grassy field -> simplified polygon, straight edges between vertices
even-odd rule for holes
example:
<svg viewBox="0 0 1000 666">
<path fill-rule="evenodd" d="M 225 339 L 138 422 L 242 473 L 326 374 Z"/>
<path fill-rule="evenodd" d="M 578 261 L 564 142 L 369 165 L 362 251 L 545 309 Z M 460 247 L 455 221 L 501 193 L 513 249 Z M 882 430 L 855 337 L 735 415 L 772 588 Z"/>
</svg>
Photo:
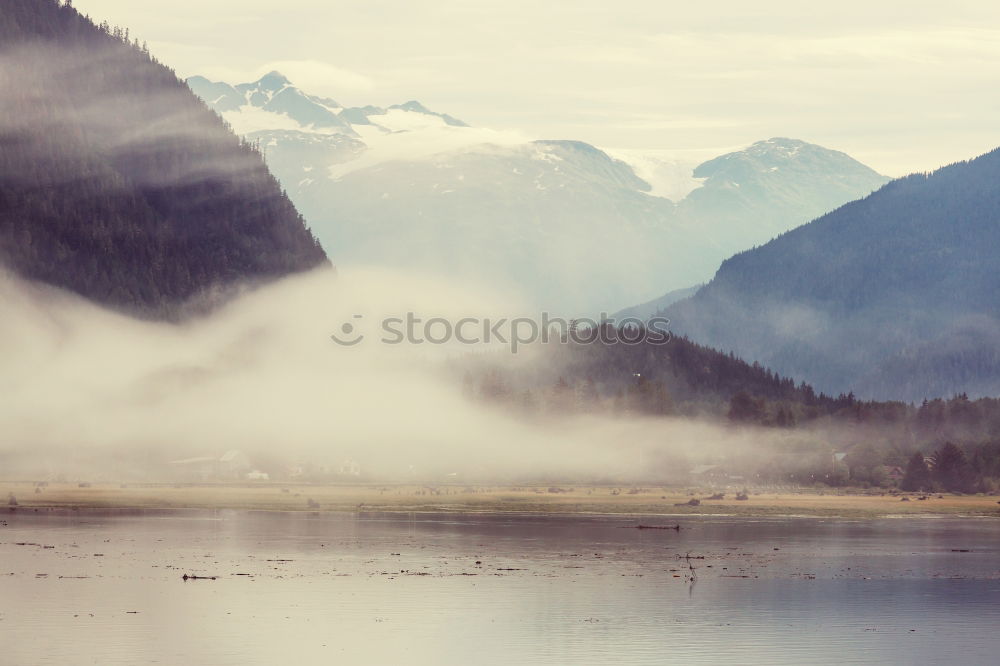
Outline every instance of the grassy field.
<svg viewBox="0 0 1000 666">
<path fill-rule="evenodd" d="M 920 501 L 914 493 L 904 502 L 900 496 L 843 492 L 751 492 L 748 500 L 738 501 L 732 493 L 721 500 L 709 500 L 710 492 L 691 489 L 584 487 L 506 487 L 334 485 L 227 484 L 207 485 L 102 485 L 52 484 L 38 489 L 31 483 L 0 483 L 0 506 L 8 505 L 10 494 L 16 499 L 19 510 L 38 508 L 189 508 L 295 511 L 489 512 L 566 513 L 638 515 L 691 515 L 704 514 L 760 516 L 794 515 L 860 517 L 944 515 L 1000 516 L 998 497 L 934 495 Z M 698 506 L 677 506 L 694 498 L 701 500 Z"/>
</svg>

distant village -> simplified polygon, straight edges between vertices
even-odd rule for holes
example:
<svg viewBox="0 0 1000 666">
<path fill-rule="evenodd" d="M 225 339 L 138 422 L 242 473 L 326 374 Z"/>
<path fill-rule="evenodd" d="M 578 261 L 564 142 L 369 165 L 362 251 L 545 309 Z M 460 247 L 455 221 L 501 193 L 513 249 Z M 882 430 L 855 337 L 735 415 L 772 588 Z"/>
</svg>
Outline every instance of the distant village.
<svg viewBox="0 0 1000 666">
<path fill-rule="evenodd" d="M 901 466 L 881 465 L 876 468 L 866 467 L 862 473 L 847 451 L 833 451 L 822 459 L 813 458 L 805 471 L 801 468 L 789 473 L 785 471 L 799 466 L 791 464 L 792 460 L 773 461 L 772 469 L 766 474 L 732 461 L 722 461 L 706 464 L 686 465 L 675 459 L 669 469 L 662 469 L 654 474 L 670 485 L 695 485 L 706 488 L 749 487 L 784 485 L 809 485 L 898 487 L 906 474 Z M 168 463 L 165 472 L 171 482 L 186 483 L 266 482 L 361 482 L 374 480 L 372 472 L 363 468 L 357 460 L 345 457 L 338 462 L 323 464 L 300 462 L 280 464 L 272 460 L 265 466 L 239 449 L 230 449 L 217 456 L 209 455 L 173 460 Z M 443 474 L 448 477 L 463 477 L 458 472 Z M 610 476 L 601 482 L 618 482 Z"/>
</svg>

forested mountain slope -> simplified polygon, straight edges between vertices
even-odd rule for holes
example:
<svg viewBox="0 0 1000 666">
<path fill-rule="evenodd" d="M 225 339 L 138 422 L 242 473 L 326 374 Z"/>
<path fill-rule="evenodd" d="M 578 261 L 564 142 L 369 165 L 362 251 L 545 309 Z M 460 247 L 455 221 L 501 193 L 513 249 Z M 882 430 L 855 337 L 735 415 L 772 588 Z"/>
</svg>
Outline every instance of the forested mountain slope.
<svg viewBox="0 0 1000 666">
<path fill-rule="evenodd" d="M 1000 149 L 972 160 L 893 181 L 868 197 L 846 205 L 759 248 L 736 255 L 724 262 L 714 279 L 690 299 L 667 309 L 673 328 L 702 342 L 762 363 L 779 372 L 799 377 L 828 392 L 855 390 L 861 395 L 915 400 L 964 392 L 974 395 L 1000 395 L 1000 254 Z"/>
<path fill-rule="evenodd" d="M 242 282 L 274 278 L 326 263 L 326 255 L 266 167 L 258 149 L 240 139 L 166 67 L 158 63 L 143 46 L 129 40 L 128 32 L 95 25 L 71 7 L 52 0 L 4 0 L 0 5 L 0 245 L 0 263 L 25 277 L 69 289 L 97 302 L 146 316 L 173 316 L 181 303 L 205 290 Z"/>
</svg>

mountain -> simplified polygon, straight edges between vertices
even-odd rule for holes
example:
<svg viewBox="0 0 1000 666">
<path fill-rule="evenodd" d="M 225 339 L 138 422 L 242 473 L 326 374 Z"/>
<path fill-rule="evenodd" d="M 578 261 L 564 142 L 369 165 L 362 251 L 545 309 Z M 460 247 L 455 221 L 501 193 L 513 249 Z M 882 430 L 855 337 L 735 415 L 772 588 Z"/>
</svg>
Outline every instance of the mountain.
<svg viewBox="0 0 1000 666">
<path fill-rule="evenodd" d="M 658 315 L 664 311 L 671 305 L 694 295 L 703 285 L 699 285 L 671 291 L 653 300 L 623 309 L 613 314 L 612 318 L 618 321 L 628 318 L 636 318 L 643 321 L 647 321 L 651 318 Z"/>
<path fill-rule="evenodd" d="M 457 127 L 468 127 L 468 124 L 447 114 L 439 113 L 431 111 L 415 100 L 412 100 L 403 104 L 390 106 L 389 109 L 397 109 L 410 112 L 414 112 L 437 117 L 441 119 L 446 125 Z"/>
<path fill-rule="evenodd" d="M 5 90 L 0 100 L 0 262 L 24 277 L 68 289 L 104 305 L 151 317 L 174 317 L 182 303 L 209 290 L 286 275 L 327 263 L 325 253 L 264 163 L 259 150 L 238 137 L 167 68 L 157 62 L 145 47 L 129 41 L 128 31 L 95 25 L 68 5 L 51 0 L 5 0 L 0 7 L 0 67 Z"/>
<path fill-rule="evenodd" d="M 192 91 L 217 111 L 235 111 L 246 105 L 273 114 L 284 115 L 303 127 L 339 131 L 349 135 L 355 135 L 349 123 L 338 115 L 342 110 L 337 102 L 331 99 L 316 97 L 303 93 L 279 72 L 271 72 L 255 82 L 242 84 L 234 87 L 224 83 L 210 81 L 198 76 L 189 78 L 187 82 Z"/>
<path fill-rule="evenodd" d="M 343 173 L 333 180 L 312 180 L 291 194 L 316 224 L 321 241 L 342 250 L 345 261 L 402 264 L 415 271 L 439 271 L 468 280 L 510 285 L 537 307 L 572 312 L 612 311 L 631 300 L 655 297 L 654 285 L 681 288 L 710 277 L 724 257 L 765 241 L 839 204 L 869 192 L 886 180 L 861 164 L 844 165 L 841 154 L 800 142 L 800 157 L 814 162 L 804 165 L 791 153 L 750 164 L 760 170 L 718 169 L 679 203 L 649 194 L 650 185 L 636 176 L 631 166 L 586 143 L 567 141 L 538 141 L 514 146 L 473 146 L 415 159 L 398 159 Z M 816 155 L 828 155 L 831 164 L 825 180 L 813 160 Z M 783 176 L 772 170 L 774 163 L 786 165 Z M 789 144 L 785 141 L 773 145 L 776 152 Z"/>
<path fill-rule="evenodd" d="M 735 252 L 765 241 L 797 225 L 788 221 L 805 222 L 869 192 L 889 180 L 844 153 L 789 138 L 774 138 L 755 143 L 746 149 L 716 157 L 697 166 L 691 175 L 704 181 L 701 187 L 693 190 L 680 202 L 681 213 L 707 222 L 713 227 L 724 227 Z"/>
<path fill-rule="evenodd" d="M 861 396 L 915 400 L 964 392 L 974 395 L 1000 395 L 1000 259 L 995 250 L 1000 244 L 1000 149 L 972 160 L 895 180 L 868 197 L 846 205 L 763 246 L 735 255 L 723 263 L 713 280 L 691 298 L 666 309 L 673 328 L 709 345 L 736 352 L 739 356 L 762 363 L 782 373 L 797 376 L 828 392 L 853 390 Z"/>
<path fill-rule="evenodd" d="M 723 259 L 875 189 L 888 180 L 840 152 L 789 139 L 772 139 L 708 161 L 689 163 L 658 154 L 654 159 L 635 151 L 605 151 L 580 141 L 529 141 L 520 136 L 479 129 L 413 102 L 382 108 L 374 106 L 346 107 L 303 94 L 278 73 L 272 73 L 257 82 L 230 87 L 197 77 L 188 81 L 192 89 L 249 139 L 260 143 L 272 168 L 327 248 L 336 248 L 340 265 L 375 263 L 508 289 L 529 307 L 578 314 L 618 310 L 624 304 L 653 299 L 664 289 L 677 289 L 708 280 Z M 279 111 L 269 106 L 274 96 L 293 91 L 350 126 L 320 125 L 302 111 Z"/>
<path fill-rule="evenodd" d="M 186 79 L 191 90 L 213 109 L 224 116 L 239 131 L 246 132 L 281 129 L 294 129 L 325 134 L 335 133 L 355 137 L 359 135 L 353 126 L 358 125 L 385 133 L 407 130 L 405 119 L 402 127 L 396 126 L 403 117 L 423 117 L 453 127 L 469 127 L 466 123 L 449 115 L 432 111 L 416 100 L 383 108 L 372 105 L 346 108 L 334 99 L 307 94 L 295 86 L 281 72 L 273 71 L 256 81 L 234 85 L 212 81 L 199 75 Z M 255 120 L 265 122 L 263 127 L 249 127 Z"/>
<path fill-rule="evenodd" d="M 643 193 L 647 185 L 636 177 L 629 167 L 588 144 L 569 141 L 538 141 L 516 146 L 477 146 L 416 160 L 395 160 L 351 172 L 336 180 L 314 183 L 296 195 L 304 211 L 321 216 L 320 238 L 330 246 L 343 247 L 352 262 L 401 266 L 414 272 L 443 274 L 466 282 L 517 289 L 522 301 L 534 307 L 573 313 L 619 302 L 623 294 L 641 292 L 665 274 L 686 274 L 699 270 L 697 229 L 676 228 L 670 236 L 677 246 L 690 249 L 686 256 L 675 256 L 665 272 L 664 221 L 671 219 L 673 203 Z"/>
</svg>

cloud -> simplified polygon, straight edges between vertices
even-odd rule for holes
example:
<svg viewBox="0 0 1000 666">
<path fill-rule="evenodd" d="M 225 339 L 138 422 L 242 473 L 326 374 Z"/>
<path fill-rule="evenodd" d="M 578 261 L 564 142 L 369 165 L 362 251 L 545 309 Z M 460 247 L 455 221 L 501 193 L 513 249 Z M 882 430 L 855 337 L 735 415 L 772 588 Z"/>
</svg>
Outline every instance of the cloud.
<svg viewBox="0 0 1000 666">
<path fill-rule="evenodd" d="M 328 269 L 293 277 L 250 292 L 210 316 L 182 325 L 138 321 L 103 310 L 61 291 L 26 283 L 0 272 L 0 345 L 19 352 L 0 356 L 0 433 L 0 468 L 9 476 L 83 475 L 103 480 L 170 478 L 168 461 L 198 455 L 216 455 L 233 448 L 283 463 L 334 464 L 349 456 L 381 478 L 398 478 L 412 470 L 425 477 L 458 471 L 465 478 L 634 478 L 647 472 L 640 452 L 661 452 L 683 462 L 753 445 L 751 436 L 706 424 L 676 420 L 608 419 L 589 417 L 528 421 L 464 396 L 461 375 L 443 363 L 455 350 L 362 343 L 354 347 L 338 347 L 329 337 L 346 321 L 373 322 L 383 316 L 410 310 L 452 318 L 503 313 L 515 305 L 496 292 L 380 269 L 359 269 L 337 277 Z"/>
<path fill-rule="evenodd" d="M 98 18 L 127 25 L 185 76 L 198 73 L 233 82 L 270 68 L 282 70 L 301 87 L 353 105 L 385 105 L 413 98 L 479 126 L 520 130 L 531 136 L 576 138 L 600 146 L 665 149 L 680 146 L 745 145 L 770 136 L 795 136 L 869 157 L 873 168 L 894 175 L 931 168 L 987 150 L 995 143 L 995 111 L 1000 101 L 994 75 L 1000 62 L 1000 6 L 978 0 L 954 0 L 948 4 L 851 0 L 823 7 L 782 0 L 750 4 L 733 0 L 688 5 L 640 0 L 612 4 L 598 0 L 579 0 L 571 8 L 512 0 L 443 0 L 432 4 L 390 0 L 332 5 L 318 0 L 289 0 L 279 5 L 264 0 L 158 3 L 139 3 L 123 0 L 77 0 L 75 4 Z M 620 119 L 634 113 L 649 113 L 668 120 L 663 126 L 633 125 Z M 593 122 L 566 126 L 582 112 L 593 113 Z M 669 120 L 695 118 L 704 124 L 680 127 Z M 946 117 L 954 108 L 963 110 L 961 119 Z M 717 124 L 738 117 L 739 125 Z"/>
</svg>

